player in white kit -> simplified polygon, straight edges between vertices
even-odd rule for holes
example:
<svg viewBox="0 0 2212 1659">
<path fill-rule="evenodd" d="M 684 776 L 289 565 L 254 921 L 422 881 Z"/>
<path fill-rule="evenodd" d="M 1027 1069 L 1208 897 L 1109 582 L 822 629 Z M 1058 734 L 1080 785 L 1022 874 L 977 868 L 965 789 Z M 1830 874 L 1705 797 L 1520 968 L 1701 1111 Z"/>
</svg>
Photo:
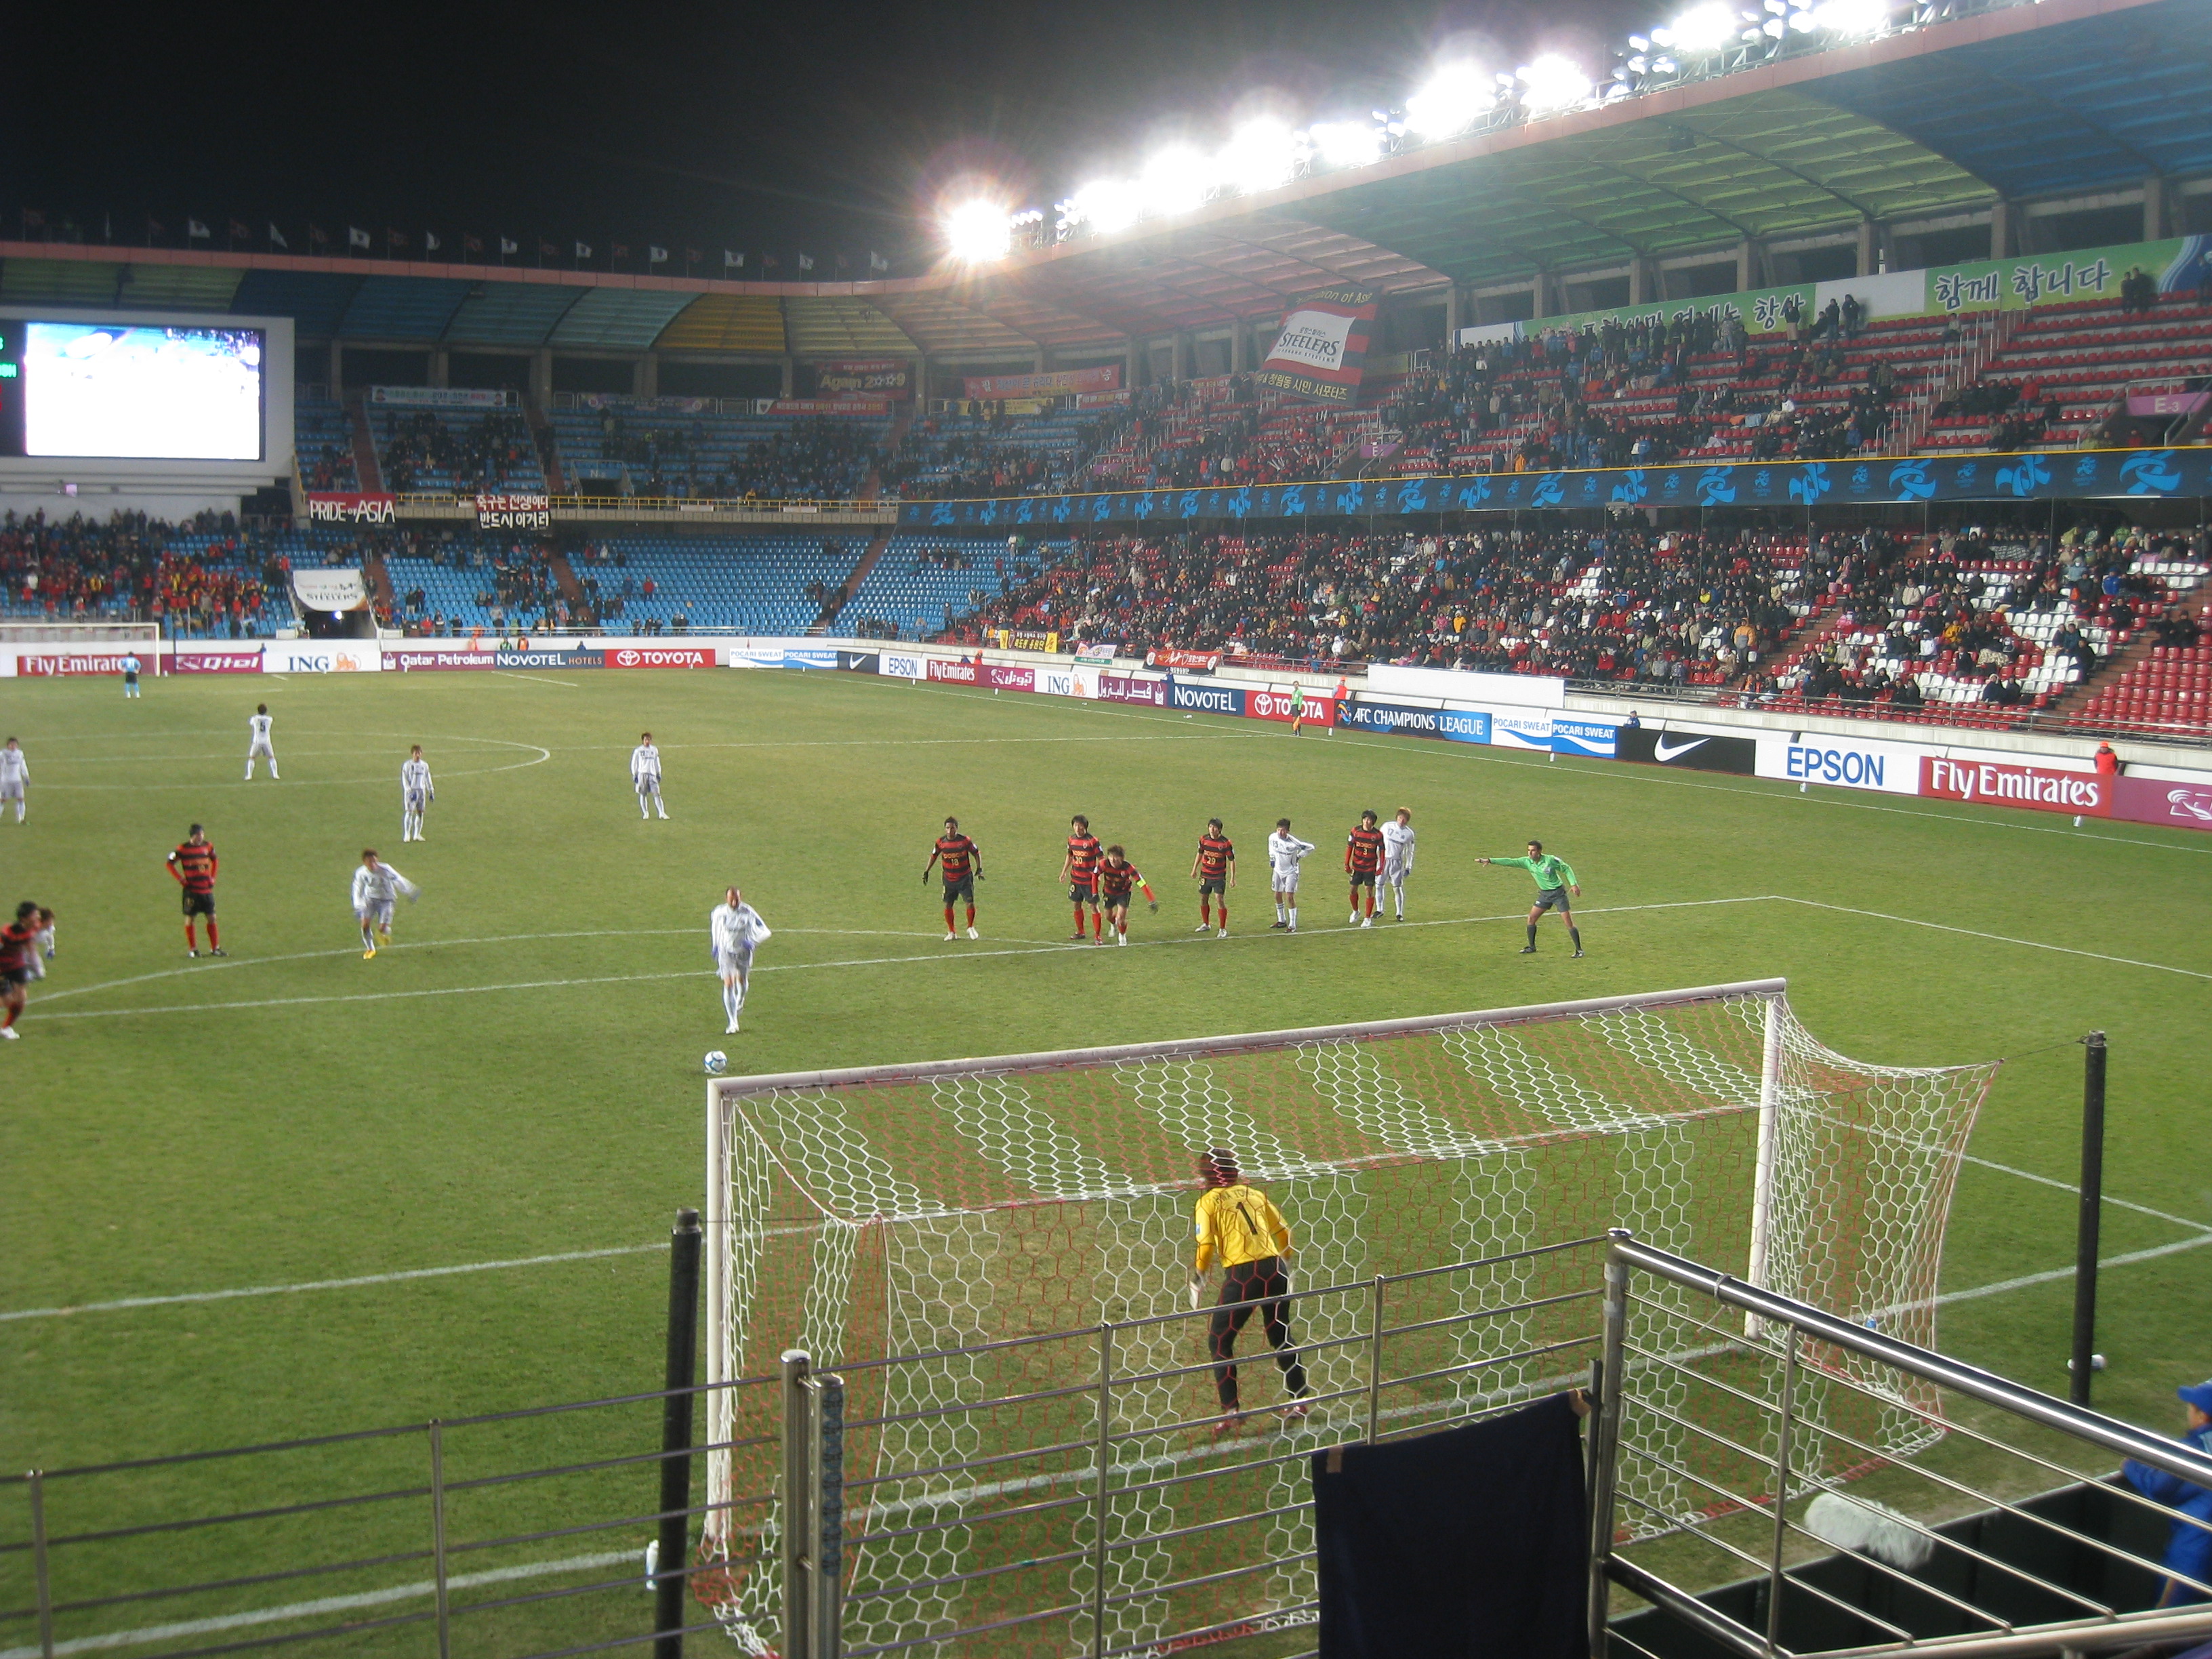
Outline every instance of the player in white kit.
<svg viewBox="0 0 2212 1659">
<path fill-rule="evenodd" d="M 268 763 L 270 777 L 274 781 L 279 778 L 276 761 L 270 738 L 273 721 L 265 703 L 258 705 L 257 713 L 249 719 L 251 738 L 245 774 L 246 781 L 252 781 L 256 758 L 265 758 Z"/>
<path fill-rule="evenodd" d="M 1408 809 L 1400 808 L 1391 822 L 1381 827 L 1384 841 L 1384 860 L 1383 879 L 1395 900 L 1396 920 L 1405 920 L 1405 883 L 1413 866 L 1416 838 Z"/>
<path fill-rule="evenodd" d="M 26 799 L 28 774 L 27 760 L 20 747 L 18 739 L 11 735 L 0 750 L 0 806 L 13 801 L 15 820 L 23 823 L 26 814 Z"/>
<path fill-rule="evenodd" d="M 1267 838 L 1267 852 L 1278 919 L 1270 927 L 1294 933 L 1297 927 L 1297 897 L 1302 860 L 1315 850 L 1315 846 L 1291 835 L 1290 818 L 1279 818 L 1275 830 Z"/>
<path fill-rule="evenodd" d="M 755 946 L 771 937 L 771 931 L 758 913 L 744 902 L 738 888 L 726 888 L 724 902 L 710 913 L 710 951 L 723 986 L 723 1003 L 728 1018 L 727 1034 L 739 1031 L 739 1016 L 744 1003 Z"/>
<path fill-rule="evenodd" d="M 409 759 L 403 763 L 400 776 L 403 797 L 403 842 L 424 840 L 423 827 L 426 806 L 435 799 L 430 769 L 423 758 L 421 744 L 412 745 Z"/>
<path fill-rule="evenodd" d="M 411 902 L 418 896 L 420 890 L 393 866 L 382 863 L 374 849 L 364 849 L 360 867 L 353 873 L 351 892 L 353 908 L 361 927 L 364 960 L 375 956 L 380 938 L 388 946 L 396 897 L 403 894 Z"/>
<path fill-rule="evenodd" d="M 653 744 L 650 732 L 641 732 L 640 744 L 634 750 L 629 763 L 635 788 L 640 801 L 641 818 L 650 819 L 655 808 L 664 821 L 668 817 L 660 793 L 661 769 L 659 751 Z"/>
</svg>

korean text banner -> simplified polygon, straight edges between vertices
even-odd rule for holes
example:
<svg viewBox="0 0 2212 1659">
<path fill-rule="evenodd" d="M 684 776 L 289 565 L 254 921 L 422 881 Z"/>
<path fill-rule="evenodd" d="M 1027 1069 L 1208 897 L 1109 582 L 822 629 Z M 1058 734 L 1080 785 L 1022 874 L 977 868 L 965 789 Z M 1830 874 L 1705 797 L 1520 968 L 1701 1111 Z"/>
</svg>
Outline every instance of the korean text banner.
<svg viewBox="0 0 2212 1659">
<path fill-rule="evenodd" d="M 1078 369 L 1030 374 L 963 377 L 963 396 L 971 398 L 1032 398 L 1114 392 L 1121 387 L 1121 366 L 1116 363 Z"/>
<path fill-rule="evenodd" d="M 2212 495 L 2212 447 L 2178 448 L 1984 453 L 1965 456 L 1777 462 L 1427 477 L 996 499 L 904 502 L 897 512 L 902 527 L 994 529 L 1121 523 L 1269 520 L 1354 516 L 1368 519 L 1451 512 L 1649 507 L 1709 507 L 1749 504 L 1803 507 L 1837 503 L 2088 499 L 2182 499 Z"/>
<path fill-rule="evenodd" d="M 913 395 L 912 364 L 902 359 L 887 358 L 821 363 L 814 370 L 815 390 L 822 396 L 833 397 L 843 394 L 863 394 L 903 399 Z"/>
<path fill-rule="evenodd" d="M 1260 386 L 1295 396 L 1347 407 L 1354 401 L 1364 374 L 1364 361 L 1377 313 L 1376 292 L 1364 288 L 1344 287 L 1319 291 L 1297 302 L 1286 315 L 1256 379 Z"/>
</svg>

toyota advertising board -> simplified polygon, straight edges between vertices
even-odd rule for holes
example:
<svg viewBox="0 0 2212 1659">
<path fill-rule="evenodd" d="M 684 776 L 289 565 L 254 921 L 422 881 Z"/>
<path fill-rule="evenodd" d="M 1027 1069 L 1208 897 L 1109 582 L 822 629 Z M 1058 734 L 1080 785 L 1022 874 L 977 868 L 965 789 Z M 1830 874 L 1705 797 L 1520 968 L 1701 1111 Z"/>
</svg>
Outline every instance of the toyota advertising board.
<svg viewBox="0 0 2212 1659">
<path fill-rule="evenodd" d="M 1648 727 L 1620 728 L 1616 736 L 1617 758 L 1699 770 L 1754 776 L 1757 764 L 1757 744 L 1754 738 L 1666 732 Z"/>
<path fill-rule="evenodd" d="M 622 645 L 607 648 L 603 653 L 604 665 L 611 668 L 635 669 L 658 668 L 712 668 L 717 665 L 714 647 L 705 646 L 681 646 L 678 647 Z"/>
<path fill-rule="evenodd" d="M 1270 689 L 1246 692 L 1244 714 L 1249 717 L 1288 723 L 1292 718 L 1292 703 L 1290 693 Z M 1328 726 L 1335 724 L 1336 703 L 1334 697 L 1309 694 L 1304 701 L 1303 719 L 1309 725 Z"/>
</svg>

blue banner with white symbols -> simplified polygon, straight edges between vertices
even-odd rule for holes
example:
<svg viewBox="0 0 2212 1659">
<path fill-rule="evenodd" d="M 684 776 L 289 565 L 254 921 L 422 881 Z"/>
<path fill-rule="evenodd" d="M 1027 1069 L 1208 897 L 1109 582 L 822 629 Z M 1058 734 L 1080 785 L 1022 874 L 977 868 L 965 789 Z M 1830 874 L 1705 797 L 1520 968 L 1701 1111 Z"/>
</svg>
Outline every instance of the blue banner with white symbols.
<svg viewBox="0 0 2212 1659">
<path fill-rule="evenodd" d="M 1659 467 L 1446 476 L 994 499 L 902 502 L 897 522 L 907 530 L 1060 529 L 1097 524 L 1395 516 L 1467 511 L 1621 507 L 1811 506 L 1844 502 L 1898 503 L 1952 501 L 2212 496 L 2212 446 L 2185 448 L 1991 453 L 1948 457 L 1684 465 Z"/>
</svg>

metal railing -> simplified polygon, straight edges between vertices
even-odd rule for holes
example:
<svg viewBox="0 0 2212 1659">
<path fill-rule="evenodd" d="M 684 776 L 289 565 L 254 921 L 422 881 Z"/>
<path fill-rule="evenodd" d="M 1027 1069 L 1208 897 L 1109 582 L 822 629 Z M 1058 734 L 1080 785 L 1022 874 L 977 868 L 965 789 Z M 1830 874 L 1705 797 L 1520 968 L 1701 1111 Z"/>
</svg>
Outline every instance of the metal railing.
<svg viewBox="0 0 2212 1659">
<path fill-rule="evenodd" d="M 2158 1559 L 2020 1501 L 2024 1485 L 2081 1480 L 2117 1454 L 2191 1484 L 2212 1485 L 2212 1460 L 2188 1447 L 1880 1333 L 1880 1319 L 1840 1319 L 1613 1231 L 1605 1270 L 1601 1385 L 1593 1422 L 1589 1627 L 1594 1655 L 1649 1652 L 1608 1627 L 1612 1587 L 1619 1586 L 1692 1627 L 1711 1650 L 1760 1658 L 1814 1654 L 1838 1659 L 1911 1651 L 1970 1658 L 2088 1652 L 2212 1634 L 2212 1605 L 2173 1606 L 2175 1596 L 2212 1594 L 2212 1587 L 2173 1575 Z M 1761 1581 L 1748 1624 L 1623 1553 L 1617 1538 L 1647 1504 L 1632 1489 L 1657 1476 L 1699 1488 L 1707 1514 L 1664 1526 L 1668 1542 L 1692 1547 L 1727 1571 L 1751 1570 Z M 1841 1492 L 1831 1468 L 1839 1448 L 1869 1482 L 1844 1503 L 1887 1527 L 1894 1543 L 1849 1558 L 1878 1594 L 1838 1595 L 1832 1571 L 1807 1555 L 1832 1548 L 1796 1503 Z M 1946 1431 L 1933 1450 L 1893 1461 L 1837 1425 L 1850 1406 L 1926 1417 Z M 1737 1469 L 1734 1480 L 1712 1478 L 1711 1467 L 1667 1468 L 1631 1424 L 1668 1421 L 1691 1444 L 1715 1445 Z M 2098 1488 L 2137 1535 L 2205 1523 L 2114 1482 Z M 1995 1513 L 2009 1539 L 1912 1517 L 1946 1509 Z M 1912 1513 L 1868 1509 L 1867 1495 L 1901 1497 Z M 2157 1605 L 2127 1611 L 2127 1589 L 2158 1589 Z M 1929 1408 L 1929 1390 L 1977 1409 Z M 1706 1395 L 1725 1397 L 1729 1413 L 1700 1409 Z M 1898 1553 L 1924 1557 L 1911 1567 L 1893 1564 Z"/>
</svg>

